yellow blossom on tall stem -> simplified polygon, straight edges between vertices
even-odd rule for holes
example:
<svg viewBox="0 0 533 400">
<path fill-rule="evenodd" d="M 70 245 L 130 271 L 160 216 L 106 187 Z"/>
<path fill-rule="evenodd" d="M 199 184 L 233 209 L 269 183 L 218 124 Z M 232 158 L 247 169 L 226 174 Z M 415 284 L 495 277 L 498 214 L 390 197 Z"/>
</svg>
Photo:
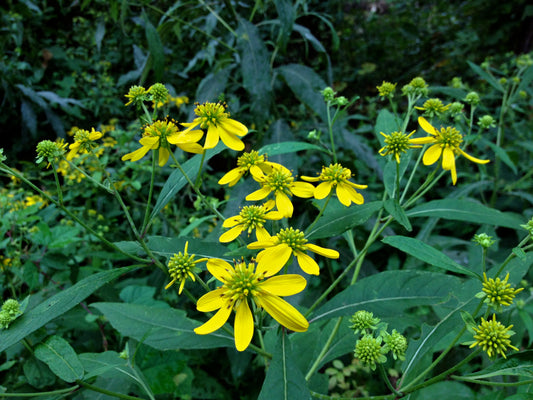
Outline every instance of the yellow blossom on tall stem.
<svg viewBox="0 0 533 400">
<path fill-rule="evenodd" d="M 387 135 L 382 132 L 379 133 L 384 137 L 385 146 L 378 151 L 381 156 L 393 155 L 397 163 L 400 164 L 400 158 L 401 154 L 407 152 L 408 149 L 415 148 L 419 148 L 423 146 L 412 144 L 410 138 L 415 132 L 414 131 L 407 135 L 403 132 L 397 132 L 397 131 Z"/>
<path fill-rule="evenodd" d="M 219 241 L 224 243 L 233 241 L 245 230 L 250 234 L 254 229 L 257 240 L 266 240 L 270 239 L 270 235 L 264 227 L 265 220 L 279 220 L 283 218 L 283 215 L 278 211 L 271 211 L 274 206 L 274 201 L 270 201 L 260 206 L 253 205 L 243 207 L 240 214 L 229 218 L 225 220 L 222 226 L 230 229 L 220 236 Z"/>
<path fill-rule="evenodd" d="M 194 261 L 195 255 L 188 254 L 188 242 L 186 242 L 183 253 L 174 254 L 170 259 L 168 263 L 168 271 L 172 279 L 170 283 L 166 285 L 165 289 L 170 288 L 177 280 L 180 284 L 178 294 L 181 294 L 185 284 L 188 279 L 195 281 L 194 270 L 196 264 L 208 260 L 207 258 L 201 258 Z"/>
<path fill-rule="evenodd" d="M 245 147 L 243 142 L 239 137 L 245 136 L 248 132 L 248 128 L 243 124 L 233 119 L 229 118 L 230 114 L 226 112 L 226 105 L 219 103 L 215 103 L 205 102 L 207 103 L 197 105 L 194 111 L 197 116 L 191 123 L 182 123 L 186 128 L 185 132 L 196 127 L 207 130 L 207 135 L 204 145 L 204 149 L 214 148 L 220 140 L 229 148 L 238 151 L 242 151 Z"/>
<path fill-rule="evenodd" d="M 441 127 L 440 131 L 435 128 L 423 117 L 419 117 L 418 121 L 423 130 L 430 134 L 431 136 L 420 138 L 410 139 L 410 143 L 417 145 L 420 144 L 433 144 L 425 152 L 423 156 L 423 162 L 425 166 L 434 164 L 442 157 L 441 165 L 444 170 L 451 171 L 452 181 L 455 186 L 457 179 L 457 175 L 455 163 L 455 155 L 459 154 L 471 161 L 480 164 L 486 164 L 491 160 L 482 160 L 474 157 L 463 151 L 460 147 L 463 141 L 463 137 L 458 130 L 452 127 Z"/>
<path fill-rule="evenodd" d="M 327 167 L 323 166 L 321 174 L 317 177 L 302 176 L 301 178 L 306 181 L 315 182 L 321 182 L 314 190 L 313 194 L 315 199 L 325 199 L 335 187 L 337 196 L 340 202 L 347 207 L 351 205 L 352 202 L 356 204 L 364 204 L 364 197 L 354 189 L 366 189 L 368 185 L 360 185 L 349 181 L 352 175 L 350 169 L 342 167 L 342 165 L 337 163 L 335 164 L 331 164 Z"/>
<path fill-rule="evenodd" d="M 339 259 L 339 253 L 335 250 L 330 249 L 309 243 L 305 236 L 304 232 L 291 227 L 286 229 L 282 229 L 279 233 L 267 240 L 257 241 L 246 246 L 250 249 L 266 249 L 259 253 L 257 257 L 258 267 L 265 272 L 265 276 L 270 276 L 279 272 L 290 258 L 293 253 L 295 255 L 299 265 L 304 272 L 311 275 L 319 275 L 319 266 L 313 258 L 307 254 L 307 250 L 332 259 Z"/>
<path fill-rule="evenodd" d="M 164 166 L 168 161 L 170 154 L 170 144 L 174 144 L 183 150 L 187 152 L 199 154 L 203 153 L 203 148 L 197 142 L 203 137 L 203 132 L 199 130 L 179 131 L 177 126 L 174 122 L 166 120 L 158 120 L 144 128 L 143 136 L 139 141 L 142 147 L 134 151 L 123 156 L 122 161 L 130 160 L 137 161 L 144 157 L 149 151 L 159 149 L 159 166 Z"/>
<path fill-rule="evenodd" d="M 226 173 L 217 183 L 221 185 L 228 184 L 229 187 L 234 186 L 244 175 L 248 171 L 255 177 L 260 177 L 262 172 L 263 173 L 267 174 L 272 171 L 272 166 L 278 166 L 281 164 L 270 162 L 266 160 L 266 155 L 260 155 L 257 151 L 254 150 L 244 153 L 237 159 L 237 167 Z"/>
<path fill-rule="evenodd" d="M 270 193 L 274 193 L 277 208 L 283 215 L 283 217 L 292 217 L 294 207 L 290 198 L 293 194 L 298 197 L 307 198 L 313 197 L 315 187 L 307 182 L 294 181 L 294 178 L 290 170 L 278 164 L 272 167 L 272 171 L 266 175 L 261 171 L 259 176 L 253 176 L 255 180 L 261 184 L 261 188 L 245 197 L 247 201 L 256 201 L 265 199 Z"/>
<path fill-rule="evenodd" d="M 302 291 L 306 285 L 306 279 L 299 275 L 293 274 L 272 277 L 267 279 L 264 270 L 253 262 L 248 264 L 243 260 L 235 262 L 235 267 L 225 261 L 218 259 L 210 259 L 207 263 L 207 268 L 212 275 L 224 285 L 202 296 L 197 303 L 197 309 L 202 312 L 210 312 L 218 310 L 206 323 L 194 329 L 195 333 L 202 335 L 211 333 L 219 329 L 225 324 L 233 310 L 235 311 L 234 332 L 236 349 L 243 352 L 249 345 L 253 337 L 254 329 L 253 315 L 250 308 L 250 303 L 254 303 L 258 307 L 262 308 L 280 324 L 293 331 L 302 332 L 308 329 L 309 323 L 298 310 L 280 297 L 293 295 Z"/>
<path fill-rule="evenodd" d="M 99 139 L 104 135 L 100 132 L 96 131 L 92 128 L 91 132 L 82 129 L 78 129 L 74 135 L 74 143 L 70 144 L 69 147 L 70 151 L 67 155 L 67 160 L 72 160 L 79 152 L 88 153 L 98 146 L 93 142 Z"/>
</svg>

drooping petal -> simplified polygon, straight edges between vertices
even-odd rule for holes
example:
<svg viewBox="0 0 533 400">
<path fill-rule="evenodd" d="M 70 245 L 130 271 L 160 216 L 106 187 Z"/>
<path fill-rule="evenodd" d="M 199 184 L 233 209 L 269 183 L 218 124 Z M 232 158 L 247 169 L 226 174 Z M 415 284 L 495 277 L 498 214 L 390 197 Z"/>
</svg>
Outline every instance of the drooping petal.
<svg viewBox="0 0 533 400">
<path fill-rule="evenodd" d="M 246 300 L 242 300 L 236 309 L 236 314 L 234 324 L 235 343 L 237 351 L 243 351 L 247 348 L 250 343 L 253 336 L 254 330 L 254 325 L 252 313 Z"/>
<path fill-rule="evenodd" d="M 234 274 L 234 268 L 230 264 L 223 260 L 214 258 L 208 260 L 206 264 L 207 268 L 212 275 L 217 279 L 222 282 L 224 282 L 230 277 L 233 272 Z"/>
<path fill-rule="evenodd" d="M 219 185 L 222 185 L 229 184 L 230 187 L 236 184 L 240 178 L 244 175 L 245 170 L 241 168 L 234 168 L 226 173 L 218 182 Z"/>
<path fill-rule="evenodd" d="M 216 310 L 225 306 L 229 301 L 223 296 L 225 289 L 220 288 L 209 292 L 203 295 L 197 302 L 197 309 L 202 312 L 210 312 Z"/>
<path fill-rule="evenodd" d="M 289 259 L 293 251 L 287 244 L 283 243 L 276 246 L 268 248 L 260 253 L 257 258 L 257 265 L 256 272 L 259 274 L 264 273 L 264 276 L 267 277 L 277 274 L 284 266 Z"/>
<path fill-rule="evenodd" d="M 418 120 L 418 122 L 421 128 L 428 133 L 434 136 L 436 136 L 438 135 L 438 131 L 423 117 L 419 117 Z"/>
<path fill-rule="evenodd" d="M 363 204 L 364 200 L 363 196 L 359 193 L 351 186 L 343 183 L 339 183 L 336 189 L 336 193 L 339 200 L 342 204 L 349 207 L 352 201 L 356 204 Z"/>
<path fill-rule="evenodd" d="M 104 135 L 100 132 L 94 130 L 94 128 L 92 128 L 92 130 L 89 135 L 89 139 L 92 141 L 99 139 Z"/>
<path fill-rule="evenodd" d="M 324 182 L 321 182 L 314 190 L 314 197 L 317 199 L 323 199 L 329 195 L 331 191 L 333 185 L 333 181 L 328 181 Z"/>
<path fill-rule="evenodd" d="M 169 150 L 163 147 L 160 147 L 159 150 L 159 159 L 158 164 L 160 167 L 164 166 L 167 162 L 170 156 L 170 154 Z"/>
<path fill-rule="evenodd" d="M 276 206 L 278 210 L 282 213 L 284 217 L 288 217 L 288 218 L 292 217 L 294 209 L 293 205 L 289 197 L 284 193 L 280 192 L 276 192 L 275 199 L 276 197 Z"/>
<path fill-rule="evenodd" d="M 130 153 L 126 154 L 121 158 L 123 162 L 124 161 L 129 160 L 133 161 L 137 161 L 144 157 L 150 149 L 150 147 L 148 146 L 144 146 Z"/>
<path fill-rule="evenodd" d="M 230 242 L 234 240 L 241 234 L 244 229 L 244 225 L 238 225 L 224 233 L 219 237 L 219 241 L 222 243 L 226 243 Z"/>
<path fill-rule="evenodd" d="M 278 296 L 288 296 L 296 294 L 300 292 L 305 289 L 307 282 L 305 278 L 300 275 L 294 274 L 288 274 L 286 275 L 281 275 L 272 277 L 267 279 L 260 283 L 261 290 L 268 291 L 270 294 Z"/>
<path fill-rule="evenodd" d="M 203 147 L 206 149 L 214 148 L 218 143 L 219 141 L 219 135 L 218 128 L 212 125 L 208 127 L 206 139 Z"/>
<path fill-rule="evenodd" d="M 253 242 L 247 245 L 248 250 L 249 249 L 262 249 L 274 246 L 278 244 L 274 237 L 270 237 L 266 240 L 264 240 Z"/>
<path fill-rule="evenodd" d="M 271 237 L 267 230 L 263 227 L 257 227 L 255 232 L 257 240 L 260 241 L 262 241 L 269 240 Z"/>
<path fill-rule="evenodd" d="M 268 220 L 279 220 L 283 218 L 283 213 L 282 213 L 279 211 L 270 211 L 264 215 L 264 218 Z M 275 205 L 275 202 L 272 204 Z"/>
<path fill-rule="evenodd" d="M 226 228 L 230 228 L 242 222 L 242 218 L 238 215 L 225 219 L 222 225 L 222 226 Z"/>
<path fill-rule="evenodd" d="M 233 134 L 239 136 L 243 136 L 247 134 L 248 132 L 248 128 L 243 124 L 233 119 L 229 118 L 228 118 L 223 121 L 222 125 L 224 129 Z"/>
<path fill-rule="evenodd" d="M 160 136 L 145 136 L 139 140 L 139 143 L 144 146 L 149 146 L 151 150 L 152 149 L 155 149 L 159 147 L 160 140 Z"/>
<path fill-rule="evenodd" d="M 455 155 L 453 150 L 449 147 L 445 147 L 443 150 L 442 159 L 442 168 L 445 170 L 450 170 L 454 167 L 455 163 Z"/>
<path fill-rule="evenodd" d="M 459 148 L 455 149 L 462 155 L 469 160 L 475 163 L 481 164 L 485 164 L 490 162 L 490 160 L 484 160 L 476 158 L 470 155 Z"/>
<path fill-rule="evenodd" d="M 433 145 L 427 149 L 423 156 L 423 164 L 427 166 L 430 165 L 434 164 L 440 157 L 442 153 L 442 148 L 440 144 L 435 144 Z"/>
<path fill-rule="evenodd" d="M 261 200 L 268 196 L 271 191 L 271 190 L 265 187 L 262 187 L 262 188 L 255 191 L 248 195 L 244 198 L 248 201 L 254 201 Z"/>
<path fill-rule="evenodd" d="M 220 138 L 222 141 L 227 147 L 236 151 L 240 151 L 244 150 L 245 146 L 243 142 L 234 134 L 224 129 L 224 125 L 220 125 L 218 130 Z"/>
<path fill-rule="evenodd" d="M 178 147 L 182 150 L 189 153 L 200 154 L 204 153 L 204 148 L 200 145 L 197 143 L 178 143 L 177 146 Z"/>
<path fill-rule="evenodd" d="M 194 329 L 195 334 L 203 335 L 211 333 L 217 330 L 225 324 L 228 319 L 231 313 L 232 309 L 231 303 L 219 309 L 219 310 L 212 318 L 202 325 Z"/>
<path fill-rule="evenodd" d="M 300 176 L 301 179 L 305 181 L 312 182 L 316 182 L 320 180 L 320 178 L 318 177 L 301 176 Z"/>
<path fill-rule="evenodd" d="M 309 326 L 308 322 L 300 312 L 286 301 L 277 296 L 265 294 L 259 298 L 260 300 L 260 305 L 279 323 L 292 331 L 303 332 L 307 330 Z"/>
<path fill-rule="evenodd" d="M 322 247 L 314 244 L 308 243 L 305 245 L 307 249 L 313 252 L 328 258 L 335 259 L 339 258 L 339 252 L 335 250 Z"/>
<path fill-rule="evenodd" d="M 418 145 L 434 143 L 436 142 L 436 139 L 432 136 L 428 136 L 426 137 L 410 139 L 409 138 L 409 143 L 414 145 Z M 419 147 L 421 146 L 417 146 L 415 147 Z"/>
<path fill-rule="evenodd" d="M 312 184 L 305 182 L 295 181 L 291 186 L 291 191 L 295 196 L 303 198 L 308 198 L 313 197 L 315 188 Z"/>
<path fill-rule="evenodd" d="M 313 258 L 303 252 L 297 251 L 295 251 L 295 255 L 297 259 L 299 265 L 302 270 L 308 274 L 313 275 L 319 275 L 320 271 L 319 265 L 316 262 Z"/>
<path fill-rule="evenodd" d="M 170 143 L 174 144 L 195 143 L 201 139 L 203 135 L 203 130 L 192 130 L 187 132 L 184 131 L 175 133 L 167 136 L 166 140 Z"/>
</svg>

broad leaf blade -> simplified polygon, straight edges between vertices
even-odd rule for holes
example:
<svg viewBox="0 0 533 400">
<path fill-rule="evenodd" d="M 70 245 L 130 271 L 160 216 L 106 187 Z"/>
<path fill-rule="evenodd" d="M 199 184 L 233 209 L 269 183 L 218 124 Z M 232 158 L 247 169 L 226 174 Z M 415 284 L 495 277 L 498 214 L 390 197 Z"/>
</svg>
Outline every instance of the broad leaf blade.
<svg viewBox="0 0 533 400">
<path fill-rule="evenodd" d="M 50 321 L 66 312 L 78 304 L 102 286 L 107 283 L 115 279 L 121 275 L 134 269 L 134 267 L 125 267 L 98 273 L 90 276 L 80 281 L 71 287 L 51 297 L 20 317 L 10 326 L 9 330 L 0 331 L 0 352 L 21 340 Z"/>
<path fill-rule="evenodd" d="M 466 378 L 479 379 L 485 379 L 495 377 L 499 377 L 503 375 L 517 376 L 521 376 L 529 378 L 533 377 L 533 350 L 527 350 L 525 351 L 509 355 L 505 358 L 500 358 L 488 367 L 472 374 L 465 375 Z"/>
<path fill-rule="evenodd" d="M 288 142 L 276 143 L 268 144 L 264 146 L 259 150 L 259 154 L 265 154 L 269 156 L 272 156 L 281 154 L 294 153 L 298 151 L 309 150 L 323 151 L 323 148 L 310 143 L 302 142 L 290 141 Z"/>
<path fill-rule="evenodd" d="M 84 373 L 84 369 L 75 352 L 68 342 L 62 338 L 54 335 L 45 342 L 37 346 L 35 350 L 35 357 L 47 364 L 50 369 L 61 379 L 67 382 L 73 382 L 83 378 Z"/>
<path fill-rule="evenodd" d="M 400 205 L 397 199 L 392 198 L 388 199 L 384 202 L 384 207 L 387 212 L 400 224 L 408 231 L 412 231 L 412 227 L 407 216 L 406 215 L 404 209 Z"/>
<path fill-rule="evenodd" d="M 117 331 L 124 336 L 131 337 L 159 350 L 194 349 L 203 349 L 221 347 L 234 347 L 234 338 L 220 330 L 208 335 L 198 335 L 192 330 L 201 324 L 200 322 L 187 318 L 186 313 L 181 310 L 135 304 L 119 303 L 94 303 L 90 306 L 98 309 L 110 322 Z"/>
<path fill-rule="evenodd" d="M 451 272 L 462 274 L 481 279 L 479 275 L 457 263 L 443 253 L 417 239 L 403 236 L 390 236 L 383 238 L 383 242 L 417 258 L 426 263 Z"/>
</svg>

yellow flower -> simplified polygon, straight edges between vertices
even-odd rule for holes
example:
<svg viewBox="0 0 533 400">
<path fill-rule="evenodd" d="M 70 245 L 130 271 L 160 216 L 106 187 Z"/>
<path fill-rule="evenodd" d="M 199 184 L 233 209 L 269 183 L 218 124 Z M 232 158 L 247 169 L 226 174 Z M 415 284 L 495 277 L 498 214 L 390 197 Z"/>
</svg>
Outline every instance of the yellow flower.
<svg viewBox="0 0 533 400">
<path fill-rule="evenodd" d="M 415 106 L 416 109 L 424 111 L 424 115 L 428 116 L 430 118 L 441 115 L 450 108 L 450 104 L 444 105 L 440 99 L 436 98 L 432 98 L 425 101 L 422 107 Z"/>
<path fill-rule="evenodd" d="M 188 241 L 187 241 L 184 248 L 184 252 L 179 252 L 178 254 L 174 254 L 170 259 L 168 263 L 168 268 L 172 281 L 166 285 L 165 289 L 170 288 L 176 281 L 180 281 L 180 285 L 178 294 L 181 294 L 187 279 L 191 279 L 193 282 L 195 281 L 194 270 L 196 264 L 208 260 L 207 258 L 201 258 L 197 260 L 194 260 L 195 256 L 194 254 L 190 255 L 188 253 Z"/>
<path fill-rule="evenodd" d="M 253 150 L 252 151 L 244 153 L 237 159 L 237 167 L 226 173 L 217 183 L 221 185 L 228 184 L 229 187 L 234 186 L 244 175 L 248 170 L 255 177 L 259 178 L 262 172 L 266 174 L 272 171 L 272 166 L 279 166 L 279 164 L 267 161 L 266 159 L 266 155 L 260 155 L 257 151 Z"/>
<path fill-rule="evenodd" d="M 36 204 L 39 204 L 39 208 L 42 208 L 46 206 L 47 202 L 47 201 L 40 196 L 38 195 L 29 195 L 31 196 L 26 196 L 24 203 L 25 207 L 30 207 Z"/>
<path fill-rule="evenodd" d="M 471 347 L 480 346 L 486 352 L 489 357 L 493 357 L 498 353 L 506 358 L 505 352 L 508 347 L 518 351 L 519 349 L 512 345 L 509 339 L 513 332 L 509 332 L 513 325 L 506 327 L 496 320 L 494 314 L 492 320 L 485 320 L 481 317 L 481 323 L 477 328 L 473 328 L 476 333 L 474 336 L 475 342 L 469 346 Z"/>
<path fill-rule="evenodd" d="M 456 152 L 473 162 L 480 164 L 486 164 L 491 160 L 483 160 L 473 157 L 465 152 L 459 147 L 463 141 L 463 137 L 458 130 L 452 127 L 441 127 L 440 131 L 435 128 L 423 117 L 419 117 L 418 121 L 423 130 L 432 136 L 421 138 L 410 139 L 410 143 L 415 144 L 433 144 L 425 152 L 423 158 L 424 165 L 432 165 L 442 157 L 442 169 L 451 171 L 452 181 L 455 186 L 457 179 L 457 175 L 455 163 L 455 158 Z"/>
<path fill-rule="evenodd" d="M 67 156 L 67 160 L 72 160 L 76 156 L 79 151 L 84 153 L 88 153 L 98 146 L 93 142 L 99 139 L 104 135 L 100 132 L 96 131 L 92 128 L 91 132 L 81 129 L 77 130 L 74 135 L 74 142 L 69 147 L 70 151 Z"/>
<path fill-rule="evenodd" d="M 364 204 L 364 197 L 354 189 L 363 189 L 367 188 L 367 185 L 359 185 L 349 181 L 352 175 L 350 169 L 342 167 L 339 163 L 335 164 L 331 164 L 327 167 L 323 166 L 321 174 L 317 177 L 312 177 L 302 176 L 301 178 L 306 181 L 314 182 L 321 181 L 321 182 L 314 190 L 314 197 L 317 199 L 322 199 L 328 196 L 334 187 L 336 188 L 336 193 L 339 200 L 342 204 L 348 207 L 352 202 L 356 204 Z"/>
<path fill-rule="evenodd" d="M 257 255 L 258 268 L 265 272 L 265 276 L 270 276 L 279 272 L 287 262 L 293 253 L 296 257 L 298 263 L 302 270 L 308 274 L 315 275 L 319 275 L 319 265 L 305 252 L 310 251 L 332 259 L 339 258 L 339 253 L 334 250 L 321 247 L 314 244 L 308 243 L 304 233 L 297 229 L 290 228 L 283 229 L 276 235 L 267 240 L 257 241 L 246 246 L 250 249 L 265 249 Z"/>
<path fill-rule="evenodd" d="M 423 147 L 418 145 L 413 145 L 409 139 L 413 135 L 415 131 L 412 132 L 408 135 L 400 131 L 401 132 L 392 132 L 389 136 L 381 132 L 379 133 L 385 137 L 385 144 L 387 144 L 378 151 L 381 156 L 386 156 L 392 154 L 395 158 L 398 164 L 400 163 L 400 158 L 401 154 L 405 152 L 411 148 L 418 148 Z"/>
<path fill-rule="evenodd" d="M 140 86 L 132 86 L 129 90 L 128 94 L 124 96 L 127 97 L 129 101 L 124 105 L 127 106 L 133 103 L 137 104 L 137 105 L 142 103 L 146 98 L 148 94 L 148 93 L 144 87 Z"/>
<path fill-rule="evenodd" d="M 271 172 L 266 175 L 261 171 L 256 171 L 259 176 L 253 176 L 255 180 L 259 182 L 262 188 L 250 194 L 246 198 L 247 201 L 253 201 L 262 200 L 267 197 L 270 193 L 274 193 L 277 208 L 283 215 L 283 217 L 291 217 L 293 213 L 294 208 L 290 199 L 290 196 L 294 195 L 298 197 L 307 198 L 312 197 L 314 192 L 314 186 L 309 183 L 303 182 L 294 182 L 294 178 L 291 171 L 281 165 L 274 165 Z"/>
<path fill-rule="evenodd" d="M 243 231 L 247 230 L 249 236 L 254 229 L 258 241 L 270 239 L 270 235 L 263 226 L 266 220 L 279 220 L 283 218 L 283 215 L 278 211 L 270 211 L 274 206 L 274 201 L 270 201 L 260 206 L 255 205 L 242 207 L 240 214 L 229 218 L 224 221 L 223 226 L 224 228 L 232 228 L 220 236 L 219 241 L 225 243 L 235 240 Z"/>
<path fill-rule="evenodd" d="M 513 289 L 508 282 L 509 274 L 508 272 L 503 281 L 498 278 L 497 277 L 495 281 L 493 278 L 488 279 L 486 273 L 482 273 L 484 278 L 482 291 L 487 295 L 487 300 L 489 304 L 499 309 L 502 306 L 510 306 L 512 303 L 515 296 L 525 288 Z"/>
<path fill-rule="evenodd" d="M 197 104 L 194 111 L 197 116 L 191 123 L 181 123 L 186 127 L 186 131 L 198 126 L 202 129 L 207 129 L 207 134 L 204 146 L 205 149 L 214 148 L 218 143 L 220 138 L 227 147 L 240 152 L 245 146 L 239 137 L 245 136 L 248 132 L 246 126 L 239 122 L 230 118 L 228 113 L 225 112 L 226 108 L 222 103 L 210 103 Z"/>
<path fill-rule="evenodd" d="M 158 120 L 144 128 L 143 136 L 139 141 L 142 147 L 134 151 L 123 156 L 122 160 L 138 161 L 146 155 L 149 150 L 159 149 L 159 166 L 164 166 L 167 162 L 170 155 L 170 143 L 176 145 L 184 151 L 194 153 L 203 153 L 202 147 L 196 143 L 203 136 L 203 132 L 199 130 L 178 131 L 178 127 L 172 121 L 162 120 Z"/>
<path fill-rule="evenodd" d="M 302 276 L 294 274 L 278 276 L 267 279 L 263 270 L 253 262 L 248 264 L 243 260 L 235 262 L 235 268 L 225 261 L 218 259 L 210 259 L 207 263 L 207 268 L 212 275 L 224 285 L 202 296 L 197 303 L 197 309 L 202 312 L 210 312 L 218 310 L 214 316 L 202 325 L 194 329 L 195 333 L 202 335 L 211 333 L 217 330 L 225 324 L 233 310 L 235 310 L 235 320 L 234 325 L 235 343 L 237 351 L 244 351 L 251 342 L 254 331 L 254 322 L 249 302 L 253 302 L 257 307 L 261 307 L 279 323 L 292 331 L 302 332 L 308 329 L 309 323 L 294 307 L 279 297 L 293 295 L 302 291 L 306 285 L 306 281 Z"/>
</svg>

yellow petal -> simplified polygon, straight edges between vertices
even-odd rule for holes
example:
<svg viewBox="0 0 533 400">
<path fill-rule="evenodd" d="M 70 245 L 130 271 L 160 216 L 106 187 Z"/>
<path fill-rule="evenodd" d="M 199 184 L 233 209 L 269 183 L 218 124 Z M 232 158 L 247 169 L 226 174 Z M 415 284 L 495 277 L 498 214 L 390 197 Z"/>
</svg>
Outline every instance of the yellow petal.
<svg viewBox="0 0 533 400">
<path fill-rule="evenodd" d="M 437 140 L 433 137 L 429 136 L 427 137 L 418 138 L 410 139 L 409 142 L 410 144 L 417 145 L 433 143 L 437 142 L 435 141 Z"/>
<path fill-rule="evenodd" d="M 276 200 L 276 205 L 277 209 L 281 212 L 284 217 L 292 217 L 294 209 L 293 205 L 291 201 L 288 196 L 284 193 L 278 192 L 277 191 L 275 196 Z"/>
<path fill-rule="evenodd" d="M 229 301 L 223 297 L 225 289 L 219 288 L 205 294 L 197 301 L 197 309 L 202 312 L 210 312 L 221 308 L 225 306 Z"/>
<path fill-rule="evenodd" d="M 245 146 L 243 142 L 234 134 L 224 129 L 224 126 L 219 126 L 219 130 L 218 130 L 220 138 L 222 141 L 227 147 L 236 151 L 240 151 L 244 150 Z"/>
<path fill-rule="evenodd" d="M 250 343 L 253 336 L 254 326 L 253 317 L 248 304 L 246 300 L 240 302 L 236 309 L 236 313 L 234 325 L 235 343 L 237 351 L 243 351 L 247 348 Z"/>
<path fill-rule="evenodd" d="M 269 212 L 264 215 L 265 219 L 270 220 L 279 220 L 283 218 L 283 213 L 282 213 L 278 211 L 273 211 Z M 275 206 L 275 201 L 274 204 Z"/>
<path fill-rule="evenodd" d="M 268 196 L 271 191 L 267 188 L 266 187 L 262 187 L 261 189 L 255 191 L 248 195 L 244 198 L 248 201 L 254 201 L 261 200 Z"/>
<path fill-rule="evenodd" d="M 442 148 L 440 144 L 434 144 L 426 150 L 423 157 L 423 161 L 424 165 L 431 165 L 435 163 L 440 157 L 442 153 Z"/>
<path fill-rule="evenodd" d="M 364 200 L 363 196 L 359 193 L 351 186 L 343 183 L 339 183 L 336 189 L 336 193 L 339 200 L 342 204 L 346 206 L 350 206 L 351 202 L 358 204 L 363 204 Z"/>
<path fill-rule="evenodd" d="M 218 143 L 219 141 L 219 136 L 218 129 L 214 126 L 210 125 L 208 128 L 206 139 L 203 147 L 206 149 L 214 148 Z"/>
<path fill-rule="evenodd" d="M 212 275 L 221 282 L 225 282 L 231 275 L 234 271 L 234 268 L 230 264 L 223 260 L 219 259 L 209 259 L 206 264 L 207 268 Z"/>
<path fill-rule="evenodd" d="M 159 161 L 158 163 L 160 167 L 164 166 L 167 162 L 169 158 L 170 155 L 169 150 L 163 147 L 162 147 L 160 148 L 159 149 Z"/>
<path fill-rule="evenodd" d="M 137 161 L 144 157 L 149 150 L 150 150 L 150 146 L 144 146 L 132 152 L 127 154 L 122 157 L 122 161 L 130 160 L 133 161 Z"/>
<path fill-rule="evenodd" d="M 329 195 L 331 191 L 333 184 L 334 183 L 330 181 L 326 181 L 319 184 L 314 190 L 314 197 L 317 199 L 323 199 Z"/>
<path fill-rule="evenodd" d="M 300 292 L 305 289 L 307 282 L 305 278 L 300 275 L 294 274 L 283 275 L 275 276 L 271 277 L 260 283 L 261 290 L 268 291 L 270 294 L 278 296 L 288 296 L 296 294 Z"/>
<path fill-rule="evenodd" d="M 455 163 L 455 155 L 453 151 L 450 147 L 446 147 L 443 149 L 442 160 L 442 168 L 445 170 L 450 170 L 454 167 Z"/>
<path fill-rule="evenodd" d="M 236 184 L 244 174 L 244 169 L 240 168 L 234 168 L 226 173 L 218 182 L 218 184 L 222 185 L 229 184 L 230 187 Z"/>
<path fill-rule="evenodd" d="M 303 332 L 307 330 L 309 326 L 308 322 L 302 314 L 286 301 L 277 296 L 271 295 L 262 295 L 260 298 L 260 305 L 279 323 L 292 331 Z"/>
<path fill-rule="evenodd" d="M 139 143 L 144 146 L 149 146 L 151 150 L 152 149 L 158 149 L 160 140 L 159 136 L 145 136 L 139 140 Z"/>
<path fill-rule="evenodd" d="M 230 228 L 242 222 L 242 218 L 238 215 L 226 219 L 223 223 L 222 226 L 226 228 Z"/>
<path fill-rule="evenodd" d="M 253 242 L 247 245 L 248 250 L 249 249 L 262 249 L 274 246 L 278 244 L 275 238 L 271 237 L 268 239 L 263 241 L 259 241 Z"/>
<path fill-rule="evenodd" d="M 320 178 L 319 177 L 315 177 L 301 176 L 300 178 L 305 181 L 312 182 L 316 182 L 320 180 Z"/>
<path fill-rule="evenodd" d="M 421 128 L 428 133 L 435 136 L 438 135 L 438 131 L 423 117 L 419 117 L 418 120 L 418 122 Z"/>
<path fill-rule="evenodd" d="M 219 241 L 222 243 L 227 243 L 232 241 L 236 239 L 242 232 L 244 228 L 244 226 L 242 225 L 238 225 L 229 230 L 223 234 L 219 237 Z"/>
<path fill-rule="evenodd" d="M 261 257 L 258 254 L 257 261 L 258 262 L 256 272 L 259 274 L 264 273 L 265 277 L 271 276 L 277 274 L 284 266 L 287 262 L 292 254 L 292 250 L 287 244 L 283 243 L 273 247 L 268 248 L 260 253 Z"/>
<path fill-rule="evenodd" d="M 203 135 L 203 130 L 192 130 L 187 132 L 183 131 L 181 132 L 177 132 L 171 135 L 168 135 L 166 139 L 170 143 L 174 144 L 195 143 L 201 139 Z"/>
<path fill-rule="evenodd" d="M 227 320 L 228 319 L 232 309 L 231 304 L 228 304 L 220 309 L 212 318 L 202 325 L 194 329 L 195 334 L 203 335 L 211 333 L 217 330 L 224 325 Z"/>
<path fill-rule="evenodd" d="M 260 241 L 262 241 L 269 240 L 271 237 L 267 230 L 263 227 L 257 227 L 255 232 L 257 240 Z"/>
<path fill-rule="evenodd" d="M 247 134 L 248 132 L 248 128 L 243 124 L 233 119 L 227 118 L 221 125 L 225 130 L 235 135 L 239 136 L 243 136 Z"/>
<path fill-rule="evenodd" d="M 295 255 L 296 257 L 299 265 L 302 270 L 308 274 L 313 275 L 319 275 L 320 271 L 319 265 L 316 262 L 313 258 L 306 254 L 302 252 L 296 250 Z"/>
<path fill-rule="evenodd" d="M 314 244 L 308 243 L 305 245 L 307 249 L 313 252 L 328 258 L 335 259 L 339 258 L 339 252 L 335 250 L 322 247 Z"/>
<path fill-rule="evenodd" d="M 484 160 L 476 158 L 468 154 L 459 148 L 457 148 L 457 151 L 466 158 L 471 161 L 475 163 L 481 164 L 485 164 L 490 162 L 490 160 Z"/>
<path fill-rule="evenodd" d="M 315 188 L 312 184 L 306 182 L 296 181 L 298 182 L 293 182 L 290 189 L 293 194 L 298 197 L 304 198 L 308 198 L 313 197 L 314 192 Z"/>
<path fill-rule="evenodd" d="M 100 132 L 94 130 L 94 128 L 92 128 L 92 130 L 90 134 L 89 135 L 89 139 L 92 141 L 99 139 L 104 135 Z"/>
<path fill-rule="evenodd" d="M 204 148 L 197 143 L 178 143 L 177 146 L 184 151 L 190 153 L 198 154 L 202 154 L 204 152 Z"/>
</svg>

